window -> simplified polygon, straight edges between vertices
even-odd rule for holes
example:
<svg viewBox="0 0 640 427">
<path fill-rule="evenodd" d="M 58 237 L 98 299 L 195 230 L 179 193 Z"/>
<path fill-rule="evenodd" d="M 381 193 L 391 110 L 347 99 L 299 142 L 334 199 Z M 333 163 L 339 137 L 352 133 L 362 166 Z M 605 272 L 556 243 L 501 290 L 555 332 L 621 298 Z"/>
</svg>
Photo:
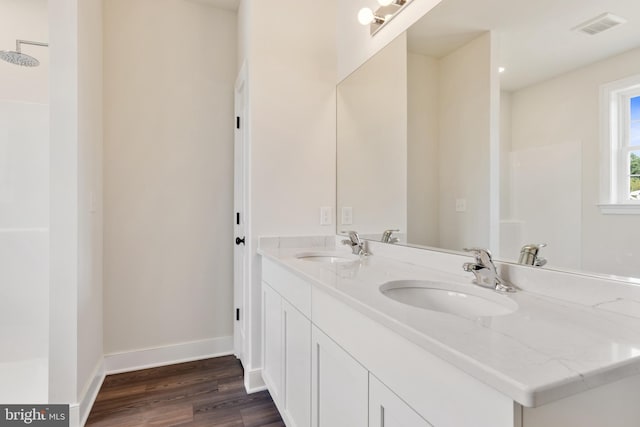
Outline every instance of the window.
<svg viewBox="0 0 640 427">
<path fill-rule="evenodd" d="M 608 84 L 601 87 L 602 166 L 601 179 L 602 183 L 600 208 L 603 213 L 612 214 L 640 214 L 640 75 Z"/>
</svg>

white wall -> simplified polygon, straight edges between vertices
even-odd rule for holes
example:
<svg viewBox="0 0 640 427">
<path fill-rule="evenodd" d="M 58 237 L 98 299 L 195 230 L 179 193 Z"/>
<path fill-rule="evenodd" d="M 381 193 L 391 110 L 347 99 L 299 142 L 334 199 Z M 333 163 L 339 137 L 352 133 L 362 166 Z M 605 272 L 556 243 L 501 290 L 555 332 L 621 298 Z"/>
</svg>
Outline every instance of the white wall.
<svg viewBox="0 0 640 427">
<path fill-rule="evenodd" d="M 78 4 L 78 160 L 78 226 L 79 230 L 78 255 L 78 345 L 77 388 L 79 399 L 86 399 L 89 388 L 101 375 L 100 367 L 103 353 L 103 250 L 102 171 L 103 153 L 103 82 L 102 67 L 103 45 L 102 36 L 103 0 L 80 0 Z"/>
<path fill-rule="evenodd" d="M 342 80 L 382 48 L 406 30 L 413 24 L 442 0 L 414 0 L 399 14 L 382 29 L 372 37 L 368 26 L 360 25 L 357 19 L 357 12 L 365 6 L 375 10 L 380 6 L 376 0 L 336 0 L 338 5 L 336 9 L 337 25 L 337 53 L 338 81 Z M 324 15 L 329 16 L 329 9 L 323 7 L 320 12 Z"/>
<path fill-rule="evenodd" d="M 78 73 L 77 31 L 77 0 L 65 0 L 54 5 L 49 3 L 50 23 L 51 84 L 50 97 L 51 102 L 50 143 L 50 189 L 51 193 L 50 208 L 50 321 L 49 402 L 54 403 L 73 403 L 77 401 L 77 342 L 78 232 Z"/>
<path fill-rule="evenodd" d="M 489 247 L 490 241 L 490 155 L 492 124 L 492 112 L 492 91 L 499 91 L 498 87 L 492 83 L 493 74 L 497 73 L 492 62 L 492 33 L 485 33 L 440 60 L 439 125 L 439 165 L 448 165 L 440 168 L 439 180 L 440 238 L 440 246 L 459 250 L 465 247 Z M 466 212 L 456 212 L 456 199 L 466 199 Z"/>
<path fill-rule="evenodd" d="M 105 353 L 124 352 L 223 337 L 231 352 L 233 314 L 232 263 L 233 177 L 233 85 L 236 74 L 236 13 L 202 3 L 180 0 L 109 0 L 104 7 L 105 151 L 105 226 L 104 259 Z"/>
<path fill-rule="evenodd" d="M 338 182 L 337 205 L 338 230 L 355 230 L 364 235 L 381 236 L 385 229 L 398 229 L 405 234 L 407 230 L 407 55 L 406 35 L 402 34 L 339 84 L 337 91 L 337 178 Z M 343 206 L 352 208 L 353 220 L 351 225 L 341 224 L 341 213 Z"/>
<path fill-rule="evenodd" d="M 438 82 L 439 76 L 437 59 L 409 52 L 407 56 L 407 83 L 408 91 L 407 142 L 408 146 L 407 161 L 407 187 L 408 191 L 407 204 L 407 229 L 408 243 L 429 246 L 439 246 L 439 222 L 438 193 L 439 189 L 438 136 L 439 131 L 438 108 Z"/>
<path fill-rule="evenodd" d="M 556 170 L 545 168 L 537 179 L 541 181 L 539 191 L 546 195 L 544 202 L 538 209 L 547 208 L 566 211 L 564 217 L 553 218 L 543 212 L 538 227 L 544 229 L 558 228 L 558 221 L 562 218 L 565 224 L 578 224 L 580 232 L 565 235 L 556 245 L 569 243 L 578 248 L 578 259 L 568 260 L 554 256 L 552 244 L 543 251 L 549 259 L 549 267 L 577 267 L 586 271 L 640 277 L 640 252 L 637 244 L 640 234 L 637 215 L 604 215 L 598 210 L 599 196 L 599 86 L 640 72 L 640 48 L 625 53 L 523 89 L 512 94 L 512 149 L 517 152 L 528 150 L 546 150 L 550 165 L 553 160 L 557 166 Z M 578 180 L 572 179 L 577 173 Z"/>
<path fill-rule="evenodd" d="M 286 0 L 275 3 L 258 0 L 244 0 L 240 6 L 241 26 L 246 38 L 246 49 L 243 59 L 248 60 L 249 90 L 249 130 L 251 142 L 250 210 L 251 220 L 247 251 L 251 259 L 251 289 L 247 311 L 251 316 L 248 320 L 249 331 L 245 345 L 245 369 L 260 369 L 260 258 L 255 254 L 258 237 L 262 235 L 311 234 L 334 234 L 336 225 L 319 226 L 319 207 L 325 206 L 335 207 L 335 122 L 335 86 L 336 82 L 335 25 L 313 25 L 320 13 L 336 17 L 335 1 L 317 2 L 309 0 Z"/>
<path fill-rule="evenodd" d="M 71 426 L 79 425 L 81 418 L 87 415 L 88 403 L 101 375 L 102 347 L 101 216 L 101 204 L 102 92 L 101 63 L 102 51 L 101 38 L 102 0 L 65 0 L 50 3 L 49 13 L 51 49 L 51 170 L 50 174 L 51 190 L 50 212 L 51 234 L 50 246 L 51 258 L 50 281 L 50 403 L 71 403 Z M 93 198 L 93 207 L 89 202 Z"/>
</svg>

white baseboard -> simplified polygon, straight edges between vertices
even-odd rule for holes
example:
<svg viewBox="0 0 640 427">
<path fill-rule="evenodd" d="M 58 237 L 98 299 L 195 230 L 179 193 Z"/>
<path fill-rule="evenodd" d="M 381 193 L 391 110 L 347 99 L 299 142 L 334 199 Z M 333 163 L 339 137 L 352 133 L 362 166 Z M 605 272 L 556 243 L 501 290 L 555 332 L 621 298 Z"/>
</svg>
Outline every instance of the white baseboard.
<svg viewBox="0 0 640 427">
<path fill-rule="evenodd" d="M 104 356 L 105 371 L 107 375 L 169 365 L 214 357 L 224 356 L 233 354 L 233 336 L 224 336 L 215 338 L 172 345 L 162 347 L 143 349 L 126 352 L 108 354 Z"/>
<path fill-rule="evenodd" d="M 268 389 L 262 377 L 262 369 L 251 369 L 245 368 L 244 383 L 246 392 L 250 394 Z"/>
<path fill-rule="evenodd" d="M 87 420 L 96 398 L 105 378 L 105 368 L 104 357 L 102 357 L 96 366 L 89 381 L 85 386 L 80 396 L 80 400 L 78 405 L 78 418 L 80 426 L 84 426 Z"/>
<path fill-rule="evenodd" d="M 70 404 L 69 407 L 69 427 L 83 427 L 84 425 L 81 426 L 80 422 L 79 409 L 79 405 L 80 404 L 76 403 L 74 404 Z"/>
<path fill-rule="evenodd" d="M 90 378 L 85 385 L 79 396 L 79 402 L 73 403 L 69 405 L 69 427 L 84 427 L 96 398 L 101 387 L 105 377 L 104 364 L 104 358 L 101 357 L 95 367 Z"/>
</svg>

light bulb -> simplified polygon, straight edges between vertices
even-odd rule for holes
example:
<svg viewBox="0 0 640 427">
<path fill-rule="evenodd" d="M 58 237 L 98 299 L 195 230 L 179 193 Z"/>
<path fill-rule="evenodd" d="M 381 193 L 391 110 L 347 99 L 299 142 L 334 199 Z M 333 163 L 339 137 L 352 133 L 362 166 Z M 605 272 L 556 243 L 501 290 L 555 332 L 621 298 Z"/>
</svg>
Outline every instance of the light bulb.
<svg viewBox="0 0 640 427">
<path fill-rule="evenodd" d="M 362 8 L 358 13 L 358 21 L 363 25 L 367 25 L 373 22 L 374 20 L 374 14 L 372 10 L 368 8 Z"/>
<path fill-rule="evenodd" d="M 377 0 L 380 5 L 383 6 L 387 6 L 391 4 L 395 0 Z"/>
</svg>

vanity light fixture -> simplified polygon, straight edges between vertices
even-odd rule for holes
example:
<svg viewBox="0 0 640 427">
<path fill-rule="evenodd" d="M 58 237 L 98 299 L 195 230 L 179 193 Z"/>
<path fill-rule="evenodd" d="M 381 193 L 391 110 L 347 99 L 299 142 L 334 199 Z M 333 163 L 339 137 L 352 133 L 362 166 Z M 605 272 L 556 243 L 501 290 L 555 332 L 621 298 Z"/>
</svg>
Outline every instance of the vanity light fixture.
<svg viewBox="0 0 640 427">
<path fill-rule="evenodd" d="M 368 25 L 374 23 L 381 25 L 385 22 L 385 17 L 381 17 L 376 15 L 370 8 L 362 8 L 358 14 L 358 21 L 363 25 Z"/>
<path fill-rule="evenodd" d="M 376 0 L 380 6 L 376 11 L 366 7 L 361 9 L 358 13 L 358 21 L 363 25 L 370 25 L 370 34 L 373 35 L 378 31 L 388 22 L 407 4 L 412 0 Z"/>
</svg>

